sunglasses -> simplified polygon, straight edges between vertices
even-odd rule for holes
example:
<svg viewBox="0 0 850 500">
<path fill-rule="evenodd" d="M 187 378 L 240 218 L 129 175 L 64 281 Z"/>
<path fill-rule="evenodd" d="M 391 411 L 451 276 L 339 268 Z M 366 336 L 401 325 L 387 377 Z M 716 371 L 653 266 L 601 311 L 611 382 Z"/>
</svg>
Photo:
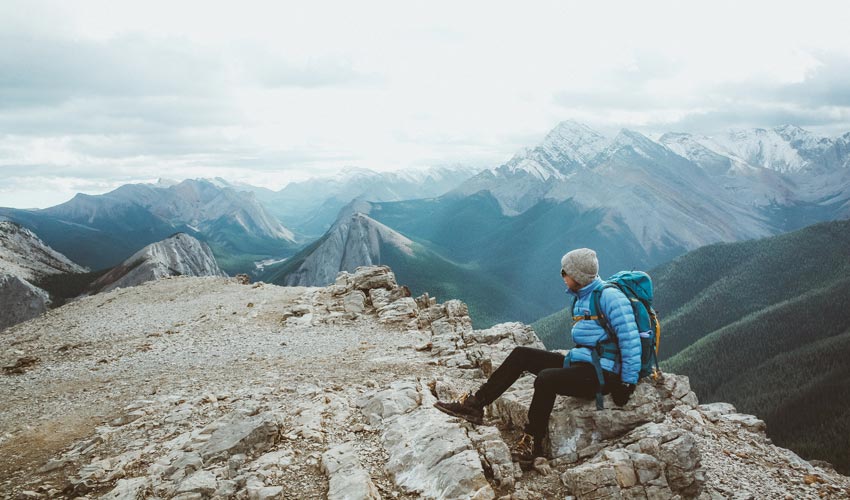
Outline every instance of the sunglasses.
<svg viewBox="0 0 850 500">
<path fill-rule="evenodd" d="M 567 273 L 562 269 L 560 273 L 562 277 L 566 277 L 567 275 Z"/>
</svg>

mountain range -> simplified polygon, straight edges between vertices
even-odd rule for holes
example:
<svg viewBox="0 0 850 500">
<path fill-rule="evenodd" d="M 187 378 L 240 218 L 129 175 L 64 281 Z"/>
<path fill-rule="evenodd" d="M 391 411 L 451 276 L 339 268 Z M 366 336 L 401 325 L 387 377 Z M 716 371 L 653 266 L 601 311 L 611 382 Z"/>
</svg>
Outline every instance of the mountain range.
<svg viewBox="0 0 850 500">
<path fill-rule="evenodd" d="M 298 246 L 293 233 L 267 212 L 251 193 L 216 184 L 205 179 L 184 180 L 177 184 L 138 184 L 124 185 L 111 192 L 96 196 L 80 194 L 65 203 L 41 210 L 0 209 L 0 216 L 13 220 L 31 229 L 46 242 L 75 261 L 94 269 L 102 269 L 115 266 L 145 246 L 162 240 L 177 232 L 189 234 L 209 244 L 222 267 L 233 272 L 253 268 L 254 260 L 291 255 Z"/>
<path fill-rule="evenodd" d="M 704 245 L 772 236 L 817 222 L 850 217 L 850 133 L 837 138 L 821 138 L 794 126 L 731 132 L 718 138 L 676 133 L 663 134 L 657 142 L 635 131 L 624 130 L 610 139 L 582 124 L 566 121 L 555 127 L 538 146 L 524 150 L 499 167 L 479 173 L 445 195 L 436 198 L 361 204 L 361 212 L 443 259 L 482 274 L 515 297 L 493 318 L 476 317 L 477 321 L 535 320 L 564 306 L 563 283 L 557 273 L 561 255 L 571 248 L 590 246 L 598 251 L 603 276 L 622 269 L 651 268 Z M 315 269 L 323 265 L 338 271 L 338 262 L 317 256 L 305 257 Z M 458 295 L 480 311 L 489 308 L 459 290 Z M 270 279 L 285 284 L 285 273 L 278 272 Z M 458 291 L 464 283 L 445 278 Z M 397 272 L 407 282 L 414 282 L 401 270 Z M 347 210 L 341 211 L 340 222 L 350 216 Z M 328 280 L 319 280 L 308 284 L 323 285 Z M 532 296 L 535 307 L 526 307 Z"/>
<path fill-rule="evenodd" d="M 337 176 L 292 184 L 278 192 L 217 179 L 127 185 L 101 196 L 79 195 L 65 204 L 42 210 L 0 209 L 0 215 L 27 226 L 53 247 L 94 270 L 118 265 L 143 247 L 181 231 L 209 244 L 221 268 L 230 274 L 245 272 L 278 283 L 327 284 L 338 271 L 395 257 L 401 278 L 415 286 L 429 275 L 433 291 L 447 290 L 467 301 L 482 324 L 515 319 L 531 322 L 561 308 L 564 302 L 563 285 L 557 273 L 559 259 L 568 249 L 585 246 L 598 250 L 603 275 L 622 269 L 651 268 L 704 245 L 771 236 L 818 222 L 850 217 L 850 133 L 834 138 L 821 137 L 794 126 L 733 131 L 713 137 L 669 132 L 656 140 L 627 129 L 609 138 L 582 124 L 567 120 L 553 129 L 537 146 L 522 150 L 503 165 L 477 173 L 459 166 L 407 174 L 351 169 Z M 412 254 L 379 248 L 383 241 L 375 235 L 390 234 L 411 241 Z M 366 216 L 372 229 L 345 233 L 355 211 Z M 489 288 L 473 290 L 472 282 Z M 478 316 L 492 310 L 496 316 Z M 447 269 L 464 271 L 440 274 Z"/>
<path fill-rule="evenodd" d="M 332 176 L 316 177 L 303 181 L 290 183 L 278 191 L 237 183 L 228 183 L 222 179 L 217 180 L 236 189 L 251 191 L 268 211 L 306 239 L 317 238 L 330 229 L 338 217 L 339 211 L 354 200 L 359 199 L 376 202 L 387 202 L 436 197 L 443 195 L 478 173 L 479 169 L 461 165 L 404 171 L 377 172 L 369 169 L 349 167 Z"/>
<path fill-rule="evenodd" d="M 291 286 L 310 286 L 332 284 L 341 271 L 353 272 L 360 266 L 377 264 L 388 265 L 405 276 L 411 290 L 426 291 L 438 299 L 460 295 L 471 299 L 469 307 L 472 314 L 489 325 L 504 317 L 503 309 L 517 303 L 535 317 L 543 312 L 532 300 L 518 300 L 512 291 L 476 267 L 453 262 L 425 245 L 415 242 L 367 215 L 372 210 L 372 204 L 357 199 L 342 211 L 339 219 L 324 236 L 285 262 L 269 266 L 260 277 L 263 281 Z"/>
</svg>

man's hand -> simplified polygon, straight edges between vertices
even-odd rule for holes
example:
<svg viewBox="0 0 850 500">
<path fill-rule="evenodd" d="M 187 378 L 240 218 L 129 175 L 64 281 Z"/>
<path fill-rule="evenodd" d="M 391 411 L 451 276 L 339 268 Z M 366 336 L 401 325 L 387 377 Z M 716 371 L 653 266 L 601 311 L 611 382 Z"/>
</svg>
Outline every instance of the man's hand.
<svg viewBox="0 0 850 500">
<path fill-rule="evenodd" d="M 620 382 L 615 384 L 612 388 L 611 393 L 614 402 L 617 406 L 621 407 L 625 405 L 636 388 L 636 384 L 629 384 Z"/>
</svg>

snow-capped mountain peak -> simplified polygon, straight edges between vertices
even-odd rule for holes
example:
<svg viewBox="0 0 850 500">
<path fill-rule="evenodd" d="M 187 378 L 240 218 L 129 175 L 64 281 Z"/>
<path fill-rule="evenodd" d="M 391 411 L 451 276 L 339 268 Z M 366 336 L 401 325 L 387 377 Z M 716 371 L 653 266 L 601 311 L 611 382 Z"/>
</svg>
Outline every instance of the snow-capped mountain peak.
<svg viewBox="0 0 850 500">
<path fill-rule="evenodd" d="M 670 151 L 663 145 L 638 132 L 627 129 L 622 129 L 610 143 L 604 151 L 602 156 L 609 156 L 617 153 L 625 149 L 633 151 L 637 154 L 646 158 L 655 158 L 667 156 Z"/>
<path fill-rule="evenodd" d="M 604 149 L 607 144 L 607 138 L 584 124 L 570 120 L 562 122 L 551 131 L 547 135 L 537 149 L 544 151 L 548 157 L 562 161 L 567 160 L 586 166 L 592 158 Z"/>
<path fill-rule="evenodd" d="M 527 175 L 540 182 L 545 182 L 551 179 L 563 180 L 577 169 L 587 167 L 593 159 L 604 149 L 608 142 L 606 138 L 586 125 L 571 120 L 562 122 L 548 133 L 538 146 L 532 149 L 523 149 L 518 152 L 505 164 L 491 171 L 496 176 L 506 176 Z"/>
</svg>

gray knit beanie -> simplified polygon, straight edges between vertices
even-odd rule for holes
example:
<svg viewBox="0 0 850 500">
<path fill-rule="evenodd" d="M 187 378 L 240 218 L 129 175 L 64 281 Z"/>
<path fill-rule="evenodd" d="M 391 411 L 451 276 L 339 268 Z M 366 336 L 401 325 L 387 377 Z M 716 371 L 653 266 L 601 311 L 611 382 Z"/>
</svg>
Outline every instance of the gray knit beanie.
<svg viewBox="0 0 850 500">
<path fill-rule="evenodd" d="M 598 263 L 597 256 L 594 250 L 586 248 L 578 248 L 567 253 L 562 257 L 561 264 L 562 271 L 563 271 L 583 287 L 595 279 L 598 273 Z"/>
</svg>

